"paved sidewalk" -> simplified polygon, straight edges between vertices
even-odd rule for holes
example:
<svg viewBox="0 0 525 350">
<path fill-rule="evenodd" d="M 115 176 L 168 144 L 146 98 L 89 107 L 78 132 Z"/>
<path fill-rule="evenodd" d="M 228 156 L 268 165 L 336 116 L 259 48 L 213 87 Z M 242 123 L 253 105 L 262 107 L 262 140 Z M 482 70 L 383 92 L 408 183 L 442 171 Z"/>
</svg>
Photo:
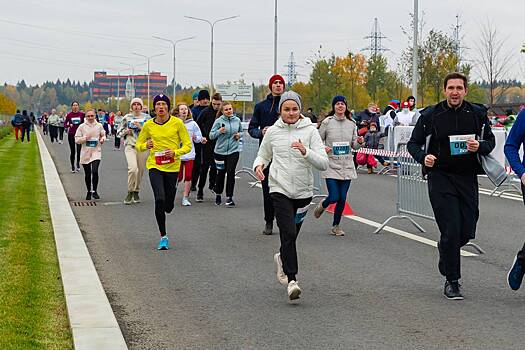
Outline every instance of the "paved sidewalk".
<svg viewBox="0 0 525 350">
<path fill-rule="evenodd" d="M 36 132 L 37 136 L 47 191 L 50 211 L 54 232 L 57 251 L 69 318 L 71 326 L 75 349 L 79 350 L 104 349 L 128 349 L 105 293 L 70 206 L 54 163 L 40 134 Z"/>
</svg>

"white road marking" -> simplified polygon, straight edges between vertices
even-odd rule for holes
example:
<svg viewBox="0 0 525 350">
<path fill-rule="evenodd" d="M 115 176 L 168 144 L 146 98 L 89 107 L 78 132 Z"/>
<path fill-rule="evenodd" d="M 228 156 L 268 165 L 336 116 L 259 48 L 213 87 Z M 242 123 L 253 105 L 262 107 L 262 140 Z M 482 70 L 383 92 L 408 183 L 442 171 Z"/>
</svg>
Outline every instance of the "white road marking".
<svg viewBox="0 0 525 350">
<path fill-rule="evenodd" d="M 417 235 L 394 228 L 389 226 L 385 226 L 384 230 L 406 238 L 434 247 L 437 247 L 437 242 Z M 345 218 L 359 222 L 373 227 L 377 228 L 381 226 L 381 224 L 371 220 L 361 217 L 353 215 L 355 216 L 345 216 Z M 469 257 L 474 257 L 479 255 L 474 253 L 463 250 L 460 251 L 462 256 Z"/>
</svg>

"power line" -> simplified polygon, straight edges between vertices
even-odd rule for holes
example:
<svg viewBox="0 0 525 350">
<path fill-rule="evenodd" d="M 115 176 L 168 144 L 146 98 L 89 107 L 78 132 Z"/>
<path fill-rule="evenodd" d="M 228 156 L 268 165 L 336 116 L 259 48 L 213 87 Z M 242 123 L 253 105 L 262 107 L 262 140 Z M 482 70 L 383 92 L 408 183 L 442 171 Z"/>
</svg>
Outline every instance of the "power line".
<svg viewBox="0 0 525 350">
<path fill-rule="evenodd" d="M 288 64 L 284 66 L 287 67 L 287 75 L 286 73 L 288 86 L 291 87 L 297 82 L 297 72 L 296 68 L 298 67 L 295 60 L 294 56 L 294 52 L 293 51 L 290 53 L 290 57 L 288 63 Z"/>
<path fill-rule="evenodd" d="M 370 46 L 367 47 L 361 50 L 364 51 L 370 51 L 373 57 L 379 54 L 384 51 L 388 51 L 389 49 L 382 46 L 382 39 L 386 39 L 387 37 L 383 35 L 383 34 L 380 30 L 377 18 L 374 18 L 374 24 L 372 28 L 371 34 L 363 38 L 370 40 Z"/>
</svg>

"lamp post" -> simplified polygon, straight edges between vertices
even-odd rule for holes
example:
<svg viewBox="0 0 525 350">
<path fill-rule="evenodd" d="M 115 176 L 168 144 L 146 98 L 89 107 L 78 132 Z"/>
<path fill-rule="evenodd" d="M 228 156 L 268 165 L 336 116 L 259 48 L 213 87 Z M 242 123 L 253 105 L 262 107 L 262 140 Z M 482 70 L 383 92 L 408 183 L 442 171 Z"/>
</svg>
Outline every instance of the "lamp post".
<svg viewBox="0 0 525 350">
<path fill-rule="evenodd" d="M 147 59 L 147 96 L 148 106 L 147 111 L 148 109 L 148 115 L 150 112 L 150 59 L 156 57 L 158 57 L 164 55 L 164 53 L 150 56 L 143 55 L 138 53 L 132 52 L 132 54 L 142 57 Z"/>
<path fill-rule="evenodd" d="M 275 0 L 275 4 L 274 25 L 274 75 L 277 74 L 277 28 L 278 24 L 277 7 L 277 0 Z"/>
<path fill-rule="evenodd" d="M 418 28 L 419 24 L 418 17 L 418 0 L 414 0 L 414 22 L 413 45 L 413 49 L 412 72 L 412 95 L 417 99 L 417 82 L 418 76 L 417 78 L 418 66 Z"/>
<path fill-rule="evenodd" d="M 186 18 L 205 22 L 209 24 L 210 25 L 211 33 L 211 50 L 210 48 L 211 56 L 211 65 L 210 74 L 211 94 L 213 94 L 214 86 L 213 78 L 214 56 L 214 26 L 219 22 L 220 22 L 236 18 L 241 16 L 237 15 L 235 16 L 227 17 L 216 20 L 214 22 L 201 18 L 194 17 L 190 16 L 183 16 Z"/>
<path fill-rule="evenodd" d="M 175 41 L 161 37 L 157 36 L 152 36 L 155 38 L 161 40 L 166 41 L 171 43 L 173 47 L 173 105 L 176 105 L 176 47 L 177 43 L 188 40 L 194 39 L 196 37 L 195 36 L 183 38 Z"/>
</svg>

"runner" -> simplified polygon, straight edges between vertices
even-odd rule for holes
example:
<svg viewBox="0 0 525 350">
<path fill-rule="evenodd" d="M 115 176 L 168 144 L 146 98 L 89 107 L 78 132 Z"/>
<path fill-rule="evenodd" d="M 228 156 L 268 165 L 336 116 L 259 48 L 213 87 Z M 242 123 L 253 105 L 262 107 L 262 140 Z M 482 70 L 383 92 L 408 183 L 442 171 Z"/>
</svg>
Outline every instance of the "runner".
<svg viewBox="0 0 525 350">
<path fill-rule="evenodd" d="M 16 140 L 17 142 L 19 139 L 19 135 L 22 131 L 22 115 L 20 112 L 20 110 L 17 110 L 15 115 L 12 117 L 11 124 L 12 124 Z"/>
<path fill-rule="evenodd" d="M 81 146 L 81 151 L 80 162 L 84 168 L 85 176 L 85 182 L 87 190 L 86 200 L 91 200 L 92 198 L 96 200 L 100 199 L 99 195 L 97 191 L 99 179 L 98 169 L 101 161 L 102 145 L 106 139 L 104 130 L 102 124 L 96 121 L 95 113 L 95 109 L 87 109 L 85 116 L 85 122 L 78 126 L 75 136 L 75 142 Z"/>
<path fill-rule="evenodd" d="M 84 113 L 79 111 L 79 104 L 77 101 L 73 101 L 71 104 L 72 111 L 66 115 L 66 119 L 64 125 L 67 129 L 68 135 L 68 141 L 70 149 L 70 157 L 71 171 L 72 173 L 80 171 L 80 157 L 81 145 L 75 143 L 75 135 L 78 128 L 80 124 L 84 123 Z M 75 165 L 75 154 L 76 156 L 76 168 Z"/>
<path fill-rule="evenodd" d="M 270 192 L 275 210 L 276 220 L 280 231 L 281 251 L 273 256 L 277 267 L 277 276 L 280 283 L 287 284 L 287 292 L 290 300 L 298 299 L 301 293 L 296 277 L 298 270 L 296 240 L 305 217 L 313 195 L 313 180 L 312 167 L 323 171 L 328 168 L 329 161 L 323 144 L 315 125 L 310 120 L 301 114 L 301 103 L 300 96 L 291 90 L 281 96 L 278 108 L 281 117 L 266 131 L 253 166 L 257 176 L 261 181 L 266 178 L 264 170 L 272 162 L 269 175 Z"/>
<path fill-rule="evenodd" d="M 56 110 L 52 109 L 51 113 L 48 119 L 49 128 L 49 132 L 51 141 L 51 143 L 54 143 L 54 141 L 58 141 L 58 128 L 60 123 L 60 119 L 59 115 L 56 114 Z"/>
<path fill-rule="evenodd" d="M 197 103 L 192 107 L 191 111 L 194 121 L 197 122 L 202 111 L 207 108 L 210 102 L 210 93 L 206 90 L 200 90 L 197 95 Z M 191 191 L 197 191 L 197 186 L 200 175 L 201 166 L 202 158 L 202 144 L 198 143 L 199 144 L 195 144 L 195 153 L 196 151 L 195 159 L 192 176 L 192 180 Z"/>
<path fill-rule="evenodd" d="M 120 111 L 117 111 L 116 115 L 114 115 L 112 127 L 112 136 L 113 134 L 115 138 L 114 149 L 116 150 L 120 150 L 121 144 L 121 137 L 117 134 L 117 130 L 123 119 L 123 117 Z"/>
<path fill-rule="evenodd" d="M 285 82 L 282 76 L 276 74 L 271 77 L 269 81 L 269 88 L 271 93 L 267 95 L 266 99 L 260 102 L 255 105 L 252 119 L 250 121 L 248 131 L 251 137 L 258 139 L 260 145 L 268 128 L 274 124 L 279 118 L 278 106 L 280 101 L 280 96 L 284 93 Z M 264 168 L 265 174 L 264 179 L 261 183 L 262 185 L 264 212 L 265 227 L 262 234 L 269 235 L 273 234 L 273 223 L 275 215 L 271 197 L 270 196 L 268 183 L 270 164 Z"/>
<path fill-rule="evenodd" d="M 521 181 L 521 186 L 523 198 L 525 204 L 525 167 L 524 163 L 525 159 L 520 159 L 520 150 L 525 142 L 525 108 L 518 115 L 511 129 L 504 148 L 505 155 L 512 169 Z M 512 290 L 518 290 L 522 283 L 525 272 L 525 243 L 523 247 L 516 255 L 507 276 L 507 280 L 509 285 Z"/>
<path fill-rule="evenodd" d="M 141 131 L 145 121 L 151 118 L 148 114 L 143 113 L 143 101 L 139 98 L 133 98 L 130 103 L 131 113 L 124 116 L 117 129 L 116 137 L 124 139 L 125 151 L 125 155 L 128 167 L 128 193 L 123 202 L 127 205 L 140 202 L 139 192 L 142 178 L 146 164 L 146 160 L 149 154 L 149 151 L 139 152 L 135 147 L 137 138 Z"/>
<path fill-rule="evenodd" d="M 169 113 L 170 109 L 170 101 L 168 97 L 162 94 L 154 97 L 153 103 L 156 117 L 146 122 L 136 142 L 136 147 L 139 152 L 149 149 L 150 153 L 146 165 L 149 171 L 150 181 L 155 200 L 155 214 L 161 238 L 157 248 L 159 250 L 164 250 L 168 249 L 168 239 L 166 229 L 165 215 L 171 213 L 174 207 L 174 202 L 176 193 L 178 174 L 180 167 L 180 158 L 182 155 L 190 152 L 192 148 L 192 143 L 184 124 L 180 119 L 174 117 L 170 117 Z"/>
<path fill-rule="evenodd" d="M 26 134 L 27 136 L 27 141 L 29 144 L 30 140 L 31 120 L 29 115 L 28 115 L 26 110 L 23 110 L 22 113 L 22 131 L 21 142 L 24 142 L 24 138 Z"/>
<path fill-rule="evenodd" d="M 58 132 L 59 141 L 58 142 L 59 144 L 63 144 L 64 126 L 65 119 L 63 110 L 61 111 L 59 115 Z"/>
<path fill-rule="evenodd" d="M 346 203 L 347 194 L 352 180 L 357 178 L 357 173 L 354 164 L 351 149 L 358 150 L 361 146 L 364 138 L 357 135 L 357 126 L 354 120 L 353 120 L 347 107 L 347 99 L 343 96 L 335 96 L 332 101 L 332 110 L 322 122 L 319 129 L 319 133 L 325 145 L 325 149 L 329 156 L 329 168 L 321 174 L 325 179 L 328 192 L 328 197 L 323 201 L 319 202 L 314 211 L 315 218 L 319 218 L 325 210 L 331 204 L 336 203 L 333 220 L 333 224 L 330 233 L 336 236 L 344 236 L 345 232 L 339 227 L 343 211 L 345 207 Z"/>
<path fill-rule="evenodd" d="M 492 132 L 485 108 L 468 102 L 464 99 L 468 91 L 466 77 L 459 73 L 449 73 L 444 80 L 444 94 L 447 99 L 425 109 L 413 130 L 407 149 L 415 160 L 423 165 L 427 173 L 429 197 L 437 224 L 441 234 L 438 245 L 439 257 L 438 269 L 445 278 L 444 295 L 450 300 L 463 300 L 459 282 L 461 277 L 460 260 L 460 249 L 475 237 L 477 223 L 479 216 L 479 196 L 477 175 L 484 172 L 478 160 L 478 154 L 487 155 L 495 148 L 495 138 Z M 476 140 L 484 129 L 482 141 Z"/>
<path fill-rule="evenodd" d="M 199 126 L 192 118 L 191 111 L 187 105 L 181 102 L 173 111 L 173 115 L 179 118 L 183 121 L 192 142 L 192 150 L 188 153 L 181 156 L 181 165 L 178 180 L 179 183 L 184 182 L 184 191 L 182 201 L 182 206 L 191 206 L 189 198 L 192 176 L 192 171 L 195 158 L 195 143 L 200 143 L 202 139 L 202 135 Z"/>
<path fill-rule="evenodd" d="M 202 110 L 197 121 L 202 134 L 201 149 L 201 162 L 197 196 L 196 197 L 196 202 L 203 202 L 203 191 L 209 174 L 209 182 L 208 187 L 213 194 L 216 195 L 214 191 L 217 173 L 214 158 L 215 140 L 211 140 L 209 134 L 216 119 L 220 112 L 222 101 L 222 97 L 219 93 L 215 93 L 209 106 Z"/>
<path fill-rule="evenodd" d="M 239 142 L 243 129 L 241 121 L 234 113 L 233 107 L 230 102 L 223 102 L 220 110 L 221 116 L 214 122 L 209 134 L 210 140 L 216 140 L 214 151 L 214 156 L 217 172 L 217 176 L 214 191 L 216 195 L 215 205 L 221 205 L 222 200 L 221 196 L 224 188 L 225 177 L 227 176 L 226 189 L 226 201 L 225 205 L 231 207 L 235 206 L 233 199 L 234 188 L 235 184 L 235 172 L 239 157 Z"/>
</svg>

